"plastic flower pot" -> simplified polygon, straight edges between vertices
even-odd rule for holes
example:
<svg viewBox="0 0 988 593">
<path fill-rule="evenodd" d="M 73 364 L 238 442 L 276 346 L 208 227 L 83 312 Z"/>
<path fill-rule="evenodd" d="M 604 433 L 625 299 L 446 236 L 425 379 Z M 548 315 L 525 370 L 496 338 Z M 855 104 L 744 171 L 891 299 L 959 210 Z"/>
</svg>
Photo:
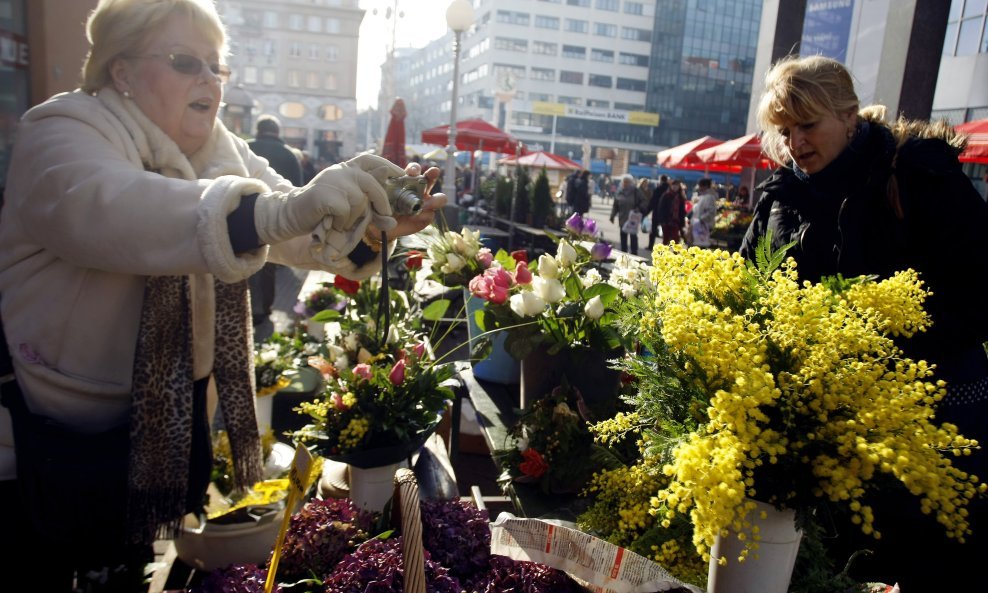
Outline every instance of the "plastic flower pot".
<svg viewBox="0 0 988 593">
<path fill-rule="evenodd" d="M 200 522 L 198 518 L 191 515 L 186 518 L 186 524 L 174 542 L 178 558 L 188 565 L 200 570 L 208 571 L 225 567 L 231 564 L 244 564 L 251 563 L 261 565 L 266 562 L 272 551 L 280 524 L 285 512 L 284 504 L 276 507 L 253 507 L 243 514 L 247 520 L 243 522 L 224 524 L 213 521 Z"/>
</svg>

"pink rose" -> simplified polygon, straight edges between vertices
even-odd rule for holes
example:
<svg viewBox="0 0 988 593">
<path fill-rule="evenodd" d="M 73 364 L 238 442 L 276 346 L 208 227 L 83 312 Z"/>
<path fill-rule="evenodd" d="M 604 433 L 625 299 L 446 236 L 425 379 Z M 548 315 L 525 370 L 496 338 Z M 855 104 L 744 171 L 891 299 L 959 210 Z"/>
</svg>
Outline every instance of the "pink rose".
<svg viewBox="0 0 988 593">
<path fill-rule="evenodd" d="M 532 274 L 528 267 L 527 262 L 518 262 L 514 274 L 514 280 L 517 284 L 524 285 L 531 283 L 532 279 Z"/>
<path fill-rule="evenodd" d="M 469 289 L 473 295 L 496 304 L 502 304 L 508 299 L 508 292 L 513 282 L 510 274 L 502 268 L 498 267 L 496 268 L 488 268 L 484 273 L 473 278 L 469 284 Z"/>
<path fill-rule="evenodd" d="M 475 257 L 482 266 L 485 269 L 489 268 L 494 259 L 491 250 L 488 248 L 481 248 L 477 253 Z"/>
<path fill-rule="evenodd" d="M 418 343 L 412 347 L 412 350 L 417 359 L 421 359 L 425 353 L 425 345 L 422 343 Z"/>
<path fill-rule="evenodd" d="M 406 364 L 404 359 L 402 359 L 397 361 L 389 374 L 389 380 L 394 385 L 400 385 L 404 381 Z"/>
</svg>

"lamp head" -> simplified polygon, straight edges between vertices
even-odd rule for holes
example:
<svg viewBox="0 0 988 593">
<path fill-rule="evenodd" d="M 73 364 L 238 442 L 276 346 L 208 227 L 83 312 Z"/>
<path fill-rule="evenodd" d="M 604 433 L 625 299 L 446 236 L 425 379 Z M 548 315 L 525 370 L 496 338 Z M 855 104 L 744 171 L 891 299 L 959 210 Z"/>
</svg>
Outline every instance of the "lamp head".
<svg viewBox="0 0 988 593">
<path fill-rule="evenodd" d="M 461 33 L 467 30 L 474 24 L 475 18 L 474 10 L 472 4 L 469 0 L 453 0 L 449 5 L 446 12 L 446 20 L 448 25 L 454 32 Z"/>
</svg>

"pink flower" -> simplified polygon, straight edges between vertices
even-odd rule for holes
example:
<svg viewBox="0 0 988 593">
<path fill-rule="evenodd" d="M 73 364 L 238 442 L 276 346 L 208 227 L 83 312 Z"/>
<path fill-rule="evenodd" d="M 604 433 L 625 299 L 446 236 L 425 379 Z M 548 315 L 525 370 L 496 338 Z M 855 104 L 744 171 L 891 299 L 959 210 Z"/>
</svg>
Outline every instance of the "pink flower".
<svg viewBox="0 0 988 593">
<path fill-rule="evenodd" d="M 418 343 L 412 347 L 412 350 L 417 359 L 421 359 L 425 353 L 425 345 L 422 343 Z"/>
<path fill-rule="evenodd" d="M 336 410 L 343 411 L 347 409 L 347 407 L 343 400 L 342 394 L 338 393 L 334 393 L 332 397 L 333 404 Z"/>
<path fill-rule="evenodd" d="M 370 380 L 372 377 L 372 371 L 371 366 L 365 363 L 362 363 L 355 366 L 352 371 L 355 376 L 361 379 L 366 380 Z"/>
<path fill-rule="evenodd" d="M 520 250 L 512 251 L 510 255 L 517 263 L 525 262 L 529 262 L 527 250 L 523 249 Z"/>
<path fill-rule="evenodd" d="M 494 259 L 491 250 L 488 248 L 481 248 L 475 256 L 477 260 L 483 267 L 485 269 L 489 268 Z"/>
<path fill-rule="evenodd" d="M 513 281 L 510 274 L 502 268 L 498 267 L 487 268 L 484 273 L 473 278 L 469 283 L 469 289 L 473 295 L 491 302 L 495 304 L 502 304 L 508 299 L 508 293 Z"/>
<path fill-rule="evenodd" d="M 532 274 L 528 267 L 527 262 L 518 262 L 514 274 L 514 281 L 518 284 L 522 285 L 529 284 L 532 280 Z"/>
<path fill-rule="evenodd" d="M 389 374 L 389 380 L 394 385 L 400 385 L 404 381 L 406 364 L 404 359 L 402 359 L 397 361 Z"/>
</svg>

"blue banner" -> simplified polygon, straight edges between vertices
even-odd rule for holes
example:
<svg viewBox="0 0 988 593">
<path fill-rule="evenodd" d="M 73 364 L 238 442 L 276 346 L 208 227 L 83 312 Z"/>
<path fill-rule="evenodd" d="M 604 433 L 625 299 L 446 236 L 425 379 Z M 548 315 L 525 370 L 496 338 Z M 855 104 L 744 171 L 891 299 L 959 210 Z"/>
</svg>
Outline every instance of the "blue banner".
<svg viewBox="0 0 988 593">
<path fill-rule="evenodd" d="M 850 29 L 854 5 L 854 0 L 807 0 L 800 51 L 801 56 L 821 55 L 832 58 L 842 63 L 846 60 Z"/>
</svg>

